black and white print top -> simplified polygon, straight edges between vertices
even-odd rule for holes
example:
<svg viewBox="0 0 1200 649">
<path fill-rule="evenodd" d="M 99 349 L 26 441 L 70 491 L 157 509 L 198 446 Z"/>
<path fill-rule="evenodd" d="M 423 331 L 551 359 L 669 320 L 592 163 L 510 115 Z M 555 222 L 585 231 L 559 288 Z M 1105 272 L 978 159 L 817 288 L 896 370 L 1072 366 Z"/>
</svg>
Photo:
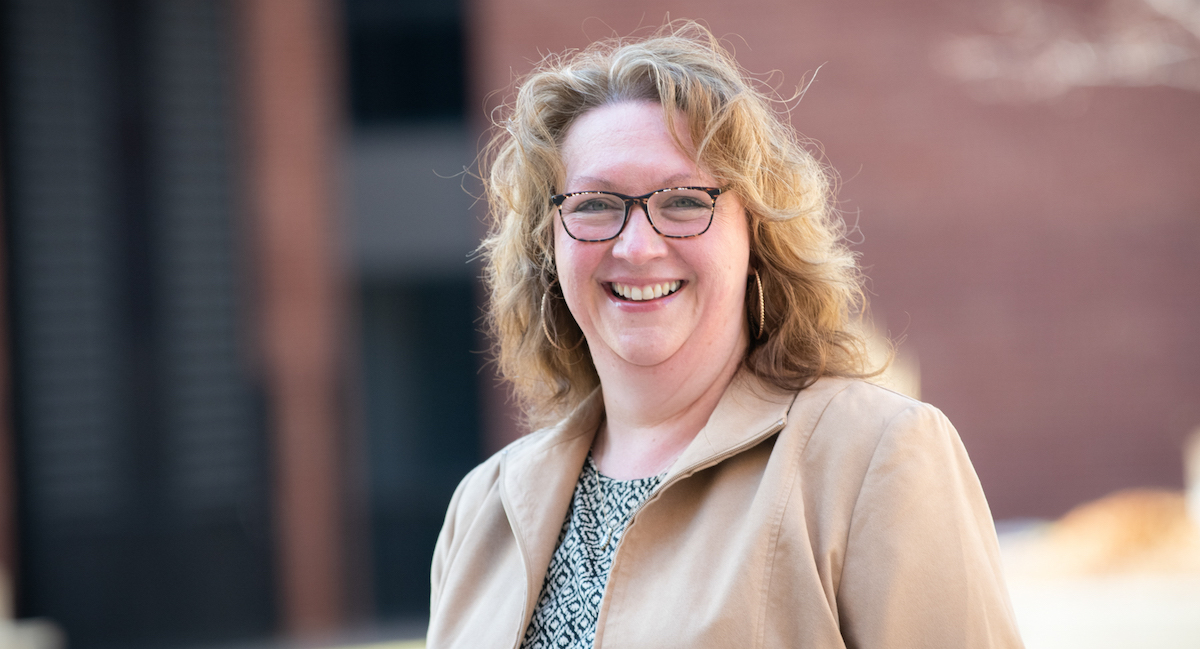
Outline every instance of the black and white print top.
<svg viewBox="0 0 1200 649">
<path fill-rule="evenodd" d="M 617 547 L 632 516 L 661 482 L 663 475 L 626 481 L 616 480 L 600 474 L 589 454 L 583 468 L 535 609 L 521 645 L 522 649 L 591 649 L 594 643 L 600 605 Z"/>
</svg>

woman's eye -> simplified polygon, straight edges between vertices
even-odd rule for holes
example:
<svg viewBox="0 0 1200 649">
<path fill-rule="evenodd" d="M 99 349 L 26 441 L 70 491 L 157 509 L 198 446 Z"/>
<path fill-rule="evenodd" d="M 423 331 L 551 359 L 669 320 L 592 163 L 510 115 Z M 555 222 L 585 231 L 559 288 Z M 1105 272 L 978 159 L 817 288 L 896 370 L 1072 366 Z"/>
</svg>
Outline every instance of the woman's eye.
<svg viewBox="0 0 1200 649">
<path fill-rule="evenodd" d="M 670 209 L 707 209 L 708 205 L 696 198 L 687 196 L 672 196 L 664 203 L 664 207 Z"/>
<path fill-rule="evenodd" d="M 597 198 L 585 200 L 571 209 L 574 212 L 596 212 L 617 210 L 623 208 L 616 206 L 614 201 Z"/>
</svg>

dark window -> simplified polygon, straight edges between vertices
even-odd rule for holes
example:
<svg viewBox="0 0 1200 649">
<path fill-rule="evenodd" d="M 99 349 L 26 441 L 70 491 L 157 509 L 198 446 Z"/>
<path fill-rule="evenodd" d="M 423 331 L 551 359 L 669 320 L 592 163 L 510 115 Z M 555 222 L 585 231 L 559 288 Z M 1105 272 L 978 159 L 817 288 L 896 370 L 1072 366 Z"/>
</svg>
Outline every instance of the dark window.
<svg viewBox="0 0 1200 649">
<path fill-rule="evenodd" d="M 378 613 L 384 618 L 417 618 L 428 614 L 430 565 L 435 542 L 455 486 L 479 460 L 480 408 L 477 381 L 482 356 L 474 351 L 482 346 L 475 327 L 478 316 L 474 284 L 469 277 L 437 280 L 376 280 L 365 282 L 360 295 L 371 501 L 372 539 L 374 554 L 375 603 Z"/>
<path fill-rule="evenodd" d="M 351 112 L 356 125 L 385 125 L 427 120 L 457 120 L 463 117 L 465 100 L 465 67 L 463 25 L 460 3 L 451 0 L 346 0 L 347 15 Z"/>
</svg>

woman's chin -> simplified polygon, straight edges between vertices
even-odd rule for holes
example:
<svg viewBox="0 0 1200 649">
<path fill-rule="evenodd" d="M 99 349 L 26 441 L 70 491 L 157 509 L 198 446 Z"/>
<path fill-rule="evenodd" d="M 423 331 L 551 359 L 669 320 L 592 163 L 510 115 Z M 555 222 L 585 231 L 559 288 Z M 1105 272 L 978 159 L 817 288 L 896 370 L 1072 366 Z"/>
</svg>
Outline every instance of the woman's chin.
<svg viewBox="0 0 1200 649">
<path fill-rule="evenodd" d="M 611 349 L 620 360 L 631 365 L 642 367 L 654 367 L 664 363 L 676 355 L 684 342 L 652 336 L 639 336 L 619 341 Z"/>
</svg>

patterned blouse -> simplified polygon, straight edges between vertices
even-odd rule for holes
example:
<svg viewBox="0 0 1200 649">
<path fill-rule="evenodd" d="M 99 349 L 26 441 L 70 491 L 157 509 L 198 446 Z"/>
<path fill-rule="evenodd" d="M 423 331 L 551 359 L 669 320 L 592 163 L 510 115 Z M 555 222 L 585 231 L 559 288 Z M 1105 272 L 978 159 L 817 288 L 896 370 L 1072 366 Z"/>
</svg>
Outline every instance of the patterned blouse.
<svg viewBox="0 0 1200 649">
<path fill-rule="evenodd" d="M 661 482 L 663 475 L 624 481 L 616 480 L 600 474 L 589 454 L 582 471 L 535 609 L 521 645 L 522 649 L 591 649 L 594 643 L 600 605 L 617 547 L 632 516 Z"/>
</svg>

